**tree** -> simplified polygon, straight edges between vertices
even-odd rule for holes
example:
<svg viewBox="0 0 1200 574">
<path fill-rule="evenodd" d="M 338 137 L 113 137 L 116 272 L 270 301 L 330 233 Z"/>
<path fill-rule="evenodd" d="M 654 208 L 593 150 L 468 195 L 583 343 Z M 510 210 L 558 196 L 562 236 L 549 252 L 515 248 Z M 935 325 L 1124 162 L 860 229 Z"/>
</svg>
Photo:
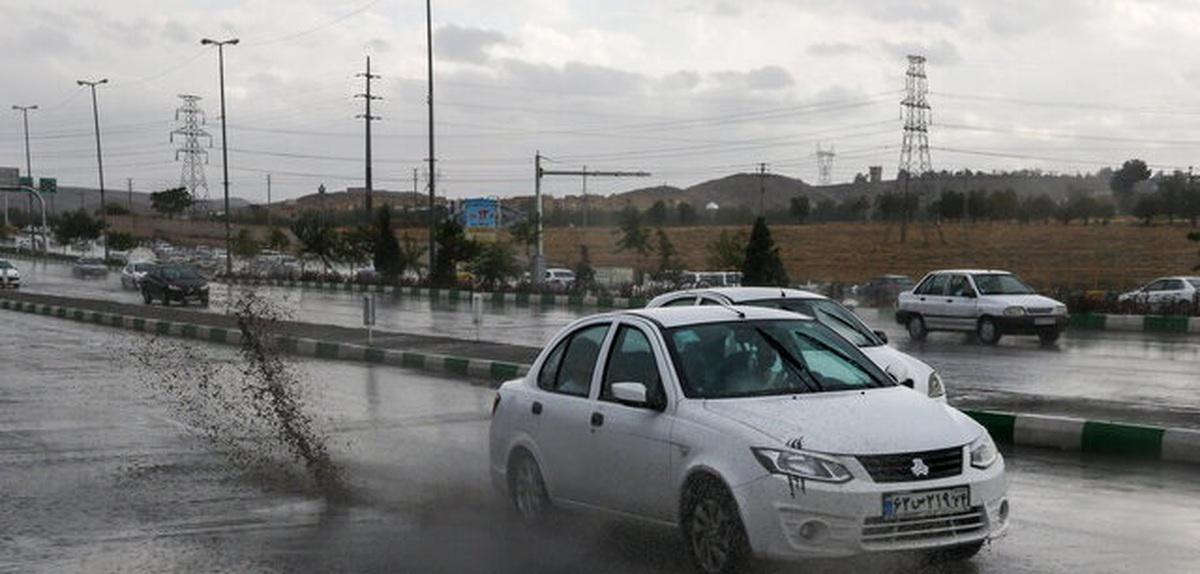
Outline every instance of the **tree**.
<svg viewBox="0 0 1200 574">
<path fill-rule="evenodd" d="M 1054 202 L 1048 195 L 1043 193 L 1035 197 L 1026 197 L 1022 199 L 1018 211 L 1018 218 L 1024 222 L 1038 220 L 1048 222 L 1055 214 L 1057 206 Z"/>
<path fill-rule="evenodd" d="M 646 219 L 649 225 L 656 227 L 661 227 L 666 223 L 668 212 L 665 202 L 662 200 L 657 200 L 646 212 Z"/>
<path fill-rule="evenodd" d="M 406 233 L 402 238 L 400 243 L 399 274 L 403 275 L 406 271 L 411 270 L 419 274 L 422 268 L 421 257 L 425 255 L 425 247 Z"/>
<path fill-rule="evenodd" d="M 518 244 L 523 245 L 526 257 L 530 256 L 530 249 L 537 244 L 538 238 L 538 217 L 535 212 L 531 212 L 526 219 L 513 225 L 509 228 L 509 232 L 514 242 Z"/>
<path fill-rule="evenodd" d="M 681 264 L 677 257 L 678 253 L 666 232 L 661 227 L 656 230 L 657 240 L 657 250 L 659 258 L 658 272 L 661 280 L 674 281 L 681 269 Z"/>
<path fill-rule="evenodd" d="M 477 254 L 479 249 L 478 244 L 466 236 L 464 228 L 453 217 L 445 220 L 436 228 L 435 239 L 437 246 L 435 265 L 431 271 L 430 280 L 435 286 L 450 287 L 457 285 L 457 269 L 458 263 L 473 260 Z"/>
<path fill-rule="evenodd" d="M 1145 162 L 1139 159 L 1131 159 L 1124 162 L 1121 168 L 1114 171 L 1109 181 L 1109 185 L 1122 211 L 1127 212 L 1134 206 L 1133 190 L 1137 183 L 1149 179 L 1152 174 Z"/>
<path fill-rule="evenodd" d="M 986 191 L 977 189 L 968 192 L 966 196 L 965 205 L 965 213 L 972 223 L 976 222 L 980 219 L 986 219 L 988 216 L 988 204 Z"/>
<path fill-rule="evenodd" d="M 1133 214 L 1138 218 L 1142 220 L 1144 225 L 1150 226 L 1153 218 L 1159 214 L 1158 199 L 1155 195 L 1149 194 L 1143 194 L 1138 197 L 1133 209 Z"/>
<path fill-rule="evenodd" d="M 745 260 L 746 248 L 748 239 L 744 230 L 731 233 L 726 230 L 722 230 L 718 237 L 706 246 L 708 254 L 707 263 L 711 269 L 721 271 L 740 270 Z"/>
<path fill-rule="evenodd" d="M 111 216 L 118 216 L 129 215 L 130 211 L 125 207 L 117 203 L 106 203 L 104 210 L 105 214 Z"/>
<path fill-rule="evenodd" d="M 1020 204 L 1020 200 L 1015 190 L 1009 188 L 1002 191 L 996 190 L 989 193 L 987 197 L 987 215 L 989 219 L 1003 221 L 1016 219 L 1018 215 Z"/>
<path fill-rule="evenodd" d="M 255 239 L 248 228 L 240 228 L 232 243 L 232 251 L 234 255 L 243 258 L 250 258 L 258 255 L 261 250 L 261 243 Z"/>
<path fill-rule="evenodd" d="M 698 215 L 694 206 L 687 202 L 680 202 L 677 206 L 677 213 L 679 224 L 682 226 L 687 226 L 694 225 L 698 219 Z"/>
<path fill-rule="evenodd" d="M 78 241 L 94 240 L 99 238 L 103 229 L 102 221 L 93 218 L 81 209 L 61 215 L 58 221 L 53 227 L 53 233 L 57 242 L 61 244 L 69 244 Z"/>
<path fill-rule="evenodd" d="M 286 251 L 290 246 L 290 240 L 284 230 L 274 225 L 269 232 L 266 244 L 267 248 L 277 251 Z"/>
<path fill-rule="evenodd" d="M 496 241 L 485 245 L 477 250 L 477 254 L 468 265 L 470 271 L 486 290 L 493 290 L 507 279 L 518 274 L 521 269 L 516 259 L 515 251 L 510 243 L 502 241 Z"/>
<path fill-rule="evenodd" d="M 1196 242 L 1200 242 L 1200 232 L 1192 232 L 1187 235 L 1187 238 L 1191 241 Z M 1200 270 L 1200 262 L 1197 265 L 1193 267 L 1193 270 Z"/>
<path fill-rule="evenodd" d="M 153 192 L 150 196 L 152 209 L 172 219 L 178 214 L 186 210 L 192 206 L 194 201 L 192 196 L 185 187 L 177 187 L 157 192 Z"/>
<path fill-rule="evenodd" d="M 810 202 L 808 197 L 804 195 L 800 195 L 790 199 L 789 210 L 789 215 L 799 223 L 804 223 L 810 213 Z"/>
<path fill-rule="evenodd" d="M 339 248 L 340 238 L 334 226 L 324 217 L 320 213 L 313 211 L 305 211 L 290 225 L 290 230 L 300 244 L 299 253 L 310 255 L 320 259 L 326 271 L 330 271 L 332 260 L 336 258 Z"/>
<path fill-rule="evenodd" d="M 106 240 L 110 249 L 120 251 L 127 251 L 136 247 L 138 243 L 137 239 L 132 234 L 120 232 L 110 231 L 106 236 Z"/>
<path fill-rule="evenodd" d="M 779 248 L 775 245 L 764 217 L 758 217 L 755 222 L 746 248 L 742 271 L 743 276 L 742 281 L 745 286 L 787 286 L 789 280 L 779 254 Z"/>
<path fill-rule="evenodd" d="M 400 244 L 395 236 L 392 226 L 392 214 L 390 206 L 385 205 L 378 210 L 375 228 L 376 237 L 374 242 L 373 263 L 375 270 L 388 280 L 393 281 L 402 273 L 401 262 Z"/>
<path fill-rule="evenodd" d="M 951 189 L 946 189 L 942 191 L 938 200 L 938 217 L 943 220 L 956 221 L 961 220 L 965 212 L 965 208 L 966 198 L 964 194 L 955 191 Z"/>
<path fill-rule="evenodd" d="M 1159 214 L 1166 215 L 1169 223 L 1174 223 L 1175 216 L 1186 217 L 1188 210 L 1187 206 L 1189 190 L 1192 184 L 1188 175 L 1180 171 L 1176 170 L 1173 174 L 1157 178 L 1157 205 Z"/>
<path fill-rule="evenodd" d="M 614 233 L 621 235 L 617 242 L 617 252 L 633 251 L 638 255 L 639 261 L 651 253 L 652 249 L 650 242 L 650 230 L 643 225 L 638 211 L 635 207 L 629 206 L 622 212 L 619 227 Z"/>
<path fill-rule="evenodd" d="M 588 246 L 580 243 L 579 248 L 580 257 L 573 270 L 575 274 L 575 281 L 573 285 L 574 289 L 581 292 L 585 292 L 593 288 L 595 283 L 595 270 L 591 263 Z"/>
</svg>

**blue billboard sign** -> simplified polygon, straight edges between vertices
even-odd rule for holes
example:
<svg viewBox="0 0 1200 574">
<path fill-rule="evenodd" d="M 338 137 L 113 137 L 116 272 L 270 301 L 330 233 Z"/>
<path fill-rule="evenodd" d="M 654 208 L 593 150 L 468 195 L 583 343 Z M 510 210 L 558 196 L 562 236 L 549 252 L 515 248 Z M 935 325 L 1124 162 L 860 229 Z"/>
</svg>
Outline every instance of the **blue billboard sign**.
<svg viewBox="0 0 1200 574">
<path fill-rule="evenodd" d="M 462 207 L 464 227 L 468 229 L 495 228 L 499 226 L 499 200 L 495 198 L 474 198 L 463 200 Z"/>
</svg>

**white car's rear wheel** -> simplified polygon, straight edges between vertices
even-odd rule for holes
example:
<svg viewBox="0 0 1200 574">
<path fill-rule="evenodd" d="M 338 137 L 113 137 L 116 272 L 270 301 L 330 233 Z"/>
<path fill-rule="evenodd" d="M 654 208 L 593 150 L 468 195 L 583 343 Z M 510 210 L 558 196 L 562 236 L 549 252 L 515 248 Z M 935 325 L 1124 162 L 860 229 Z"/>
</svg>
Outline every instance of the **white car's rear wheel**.
<svg viewBox="0 0 1200 574">
<path fill-rule="evenodd" d="M 741 571 L 750 558 L 750 549 L 735 501 L 725 488 L 714 480 L 709 479 L 696 482 L 684 502 L 683 517 L 683 532 L 693 564 L 699 572 L 706 574 L 726 574 Z"/>
<path fill-rule="evenodd" d="M 550 508 L 550 502 L 540 470 L 536 462 L 531 455 L 523 451 L 518 451 L 513 457 L 509 470 L 509 491 L 515 508 L 524 520 L 535 523 L 544 520 Z"/>
<path fill-rule="evenodd" d="M 911 316 L 906 325 L 909 336 L 912 340 L 919 341 L 924 340 L 928 333 L 925 323 L 922 317 L 918 315 Z"/>
</svg>

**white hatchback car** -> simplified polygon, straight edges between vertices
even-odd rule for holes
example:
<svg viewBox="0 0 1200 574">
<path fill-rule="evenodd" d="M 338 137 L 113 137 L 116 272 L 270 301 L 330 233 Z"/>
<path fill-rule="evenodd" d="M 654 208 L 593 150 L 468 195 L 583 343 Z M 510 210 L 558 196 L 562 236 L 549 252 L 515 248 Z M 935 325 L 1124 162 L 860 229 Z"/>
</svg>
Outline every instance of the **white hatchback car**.
<svg viewBox="0 0 1200 574">
<path fill-rule="evenodd" d="M 1184 315 L 1190 315 L 1195 311 L 1200 300 L 1200 277 L 1175 276 L 1159 278 L 1133 291 L 1119 295 L 1118 302 L 1132 304 L 1146 307 L 1151 312 L 1177 313 Z"/>
<path fill-rule="evenodd" d="M 1043 344 L 1050 344 L 1057 340 L 1070 321 L 1066 304 L 1037 293 L 1013 274 L 1004 270 L 936 270 L 927 274 L 916 287 L 899 295 L 896 314 L 897 322 L 906 326 L 910 338 L 922 341 L 930 331 L 957 331 L 974 332 L 983 344 L 996 344 L 1004 334 L 1037 335 Z"/>
<path fill-rule="evenodd" d="M 17 267 L 7 260 L 0 258 L 0 288 L 19 288 L 21 284 L 21 276 Z"/>
<path fill-rule="evenodd" d="M 137 261 L 128 263 L 122 268 L 121 275 L 121 284 L 124 289 L 140 289 L 142 279 L 146 274 L 158 264 L 152 261 Z"/>
<path fill-rule="evenodd" d="M 670 292 L 653 298 L 646 307 L 667 307 L 697 305 L 747 305 L 783 309 L 812 317 L 853 343 L 879 367 L 905 385 L 932 398 L 945 401 L 946 394 L 944 385 L 939 374 L 925 362 L 889 346 L 885 332 L 871 330 L 854 312 L 828 297 L 808 291 L 793 289 L 757 287 L 737 287 L 733 288 L 701 289 Z"/>
<path fill-rule="evenodd" d="M 783 559 L 848 556 L 883 551 L 921 551 L 945 559 L 967 559 L 1008 528 L 1005 464 L 985 428 L 955 409 L 899 386 L 854 346 L 817 321 L 790 312 L 754 307 L 695 306 L 627 311 L 597 315 L 574 321 L 549 342 L 524 378 L 504 383 L 496 394 L 490 431 L 490 467 L 493 483 L 526 519 L 537 520 L 555 506 L 593 510 L 681 528 L 694 566 L 706 573 L 736 572 L 751 557 Z"/>
</svg>

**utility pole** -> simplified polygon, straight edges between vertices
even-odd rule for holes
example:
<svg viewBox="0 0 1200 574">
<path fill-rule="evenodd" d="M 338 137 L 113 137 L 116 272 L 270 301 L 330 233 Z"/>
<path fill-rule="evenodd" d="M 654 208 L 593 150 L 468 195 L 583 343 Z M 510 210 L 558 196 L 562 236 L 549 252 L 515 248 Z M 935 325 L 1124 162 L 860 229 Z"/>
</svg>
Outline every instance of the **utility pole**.
<svg viewBox="0 0 1200 574">
<path fill-rule="evenodd" d="M 760 199 L 759 216 L 761 217 L 765 217 L 765 181 L 767 164 L 761 161 L 758 165 L 758 170 L 757 175 L 759 182 Z"/>
<path fill-rule="evenodd" d="M 579 176 L 584 178 L 589 177 L 649 177 L 652 173 L 644 171 L 590 171 L 585 168 L 581 170 L 546 170 L 541 168 L 541 163 L 544 158 L 539 151 L 535 153 L 534 163 L 535 167 L 535 193 L 536 231 L 537 241 L 531 277 L 536 285 L 544 282 L 545 260 L 543 229 L 543 205 L 541 189 L 541 179 L 545 176 Z"/>
<path fill-rule="evenodd" d="M 365 113 L 355 116 L 364 120 L 365 126 L 365 204 L 366 220 L 370 221 L 373 205 L 372 153 L 371 122 L 380 118 L 371 114 L 371 104 L 373 100 L 383 99 L 381 97 L 372 95 L 371 90 L 372 80 L 380 78 L 380 76 L 371 74 L 370 61 L 370 56 L 366 56 L 366 71 L 355 76 L 365 78 L 365 93 L 355 94 L 355 98 L 363 98 L 365 103 Z"/>
<path fill-rule="evenodd" d="M 817 144 L 816 155 L 818 167 L 818 183 L 823 186 L 832 184 L 832 170 L 835 153 L 833 146 L 826 150 L 822 148 L 819 142 Z"/>
<path fill-rule="evenodd" d="M 237 45 L 240 41 L 236 38 L 220 41 L 205 38 L 201 40 L 201 45 L 216 45 L 218 49 L 221 121 L 222 153 L 224 204 L 225 247 L 226 255 L 226 275 L 232 275 L 232 245 L 229 196 L 228 155 L 227 136 L 227 131 L 226 127 L 227 121 L 224 72 L 223 48 L 227 45 Z"/>
<path fill-rule="evenodd" d="M 431 0 L 426 0 L 427 47 L 428 119 L 428 159 L 429 169 L 428 196 L 429 254 L 429 270 L 431 275 L 435 267 L 436 250 L 435 231 L 436 223 L 434 211 L 435 205 L 435 169 L 434 104 L 433 57 L 431 6 Z"/>
<path fill-rule="evenodd" d="M 132 202 L 133 188 L 133 178 L 127 178 L 127 208 L 132 216 L 133 210 Z"/>
<path fill-rule="evenodd" d="M 208 212 L 210 197 L 204 167 L 208 162 L 208 152 L 200 143 L 201 138 L 208 138 L 208 147 L 212 147 L 212 136 L 202 126 L 206 121 L 206 116 L 198 106 L 199 96 L 186 94 L 177 96 L 184 102 L 175 111 L 175 121 L 182 121 L 182 125 L 170 133 L 170 141 L 174 142 L 175 136 L 182 136 L 184 140 L 182 146 L 176 150 L 175 161 L 183 160 L 180 179 L 180 185 L 188 190 L 195 203 L 196 209 L 201 212 Z"/>
<path fill-rule="evenodd" d="M 107 77 L 97 81 L 77 80 L 77 85 L 89 87 L 91 92 L 94 122 L 100 190 L 100 207 L 102 227 L 104 235 L 104 257 L 106 261 L 109 257 L 107 218 L 105 199 L 105 185 L 104 181 L 100 130 L 98 116 L 98 109 L 96 93 L 96 86 L 108 83 Z"/>
<path fill-rule="evenodd" d="M 587 184 L 588 170 L 586 164 L 582 170 L 582 190 L 583 208 L 582 227 L 588 227 L 589 205 L 589 200 L 587 190 Z"/>
<path fill-rule="evenodd" d="M 909 192 L 909 180 L 914 168 L 920 176 L 932 170 L 928 140 L 928 129 L 931 122 L 931 108 L 927 100 L 928 88 L 925 66 L 926 59 L 919 55 L 907 55 L 908 67 L 906 73 L 906 90 L 905 97 L 901 102 L 904 124 L 903 129 L 902 148 L 900 153 L 899 172 L 904 178 L 904 187 L 902 213 L 901 243 L 905 243 L 910 214 L 911 199 Z"/>
<path fill-rule="evenodd" d="M 416 211 L 415 207 L 419 206 L 419 168 L 413 168 L 413 199 L 414 207 L 413 211 Z"/>
<path fill-rule="evenodd" d="M 271 197 L 272 187 L 271 174 L 267 173 L 266 177 L 267 205 L 266 216 L 266 221 L 269 229 L 271 226 L 271 207 L 272 201 Z"/>
<path fill-rule="evenodd" d="M 21 112 L 23 117 L 26 170 L 26 176 L 32 180 L 33 176 L 31 168 L 31 155 L 30 148 L 28 115 L 29 111 L 38 109 L 38 105 L 13 105 L 12 109 Z M 4 219 L 6 227 L 8 224 L 8 209 L 7 194 L 4 197 Z M 33 217 L 33 195 L 29 196 L 28 211 L 31 221 Z"/>
</svg>

